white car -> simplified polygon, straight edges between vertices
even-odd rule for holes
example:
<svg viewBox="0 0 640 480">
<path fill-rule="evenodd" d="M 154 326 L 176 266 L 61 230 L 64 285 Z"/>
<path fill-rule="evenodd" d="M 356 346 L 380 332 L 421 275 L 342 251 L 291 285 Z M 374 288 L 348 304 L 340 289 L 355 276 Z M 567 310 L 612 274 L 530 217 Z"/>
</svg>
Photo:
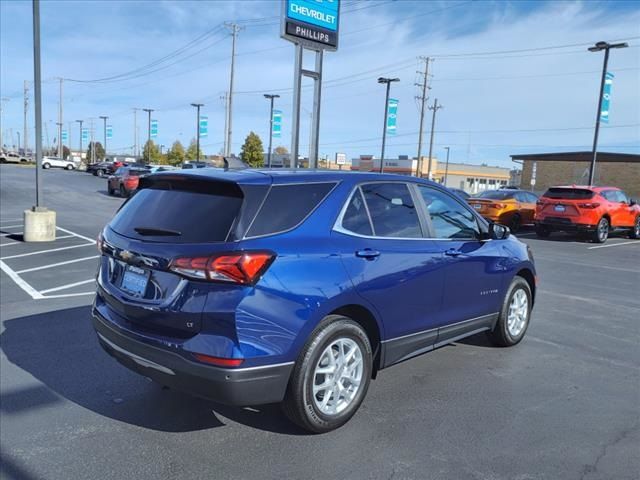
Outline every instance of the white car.
<svg viewBox="0 0 640 480">
<path fill-rule="evenodd" d="M 42 157 L 42 169 L 48 169 L 54 167 L 63 168 L 67 170 L 72 170 L 77 168 L 78 166 L 73 160 L 69 159 L 62 159 L 58 157 L 47 157 Z"/>
<path fill-rule="evenodd" d="M 30 159 L 17 153 L 13 152 L 8 152 L 0 154 L 0 163 L 22 163 L 30 161 Z"/>
</svg>

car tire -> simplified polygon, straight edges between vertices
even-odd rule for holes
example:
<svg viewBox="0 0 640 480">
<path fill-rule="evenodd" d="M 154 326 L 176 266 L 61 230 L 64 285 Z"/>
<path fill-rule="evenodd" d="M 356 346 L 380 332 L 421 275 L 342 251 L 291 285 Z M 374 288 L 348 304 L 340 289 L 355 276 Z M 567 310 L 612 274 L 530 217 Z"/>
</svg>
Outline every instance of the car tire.
<svg viewBox="0 0 640 480">
<path fill-rule="evenodd" d="M 120 185 L 119 190 L 120 196 L 125 198 L 128 197 L 128 193 L 124 185 Z"/>
<path fill-rule="evenodd" d="M 68 170 L 72 170 L 75 168 L 71 165 L 69 164 L 65 166 L 65 169 Z"/>
<path fill-rule="evenodd" d="M 99 169 L 94 173 L 99 177 L 103 177 L 105 173 L 105 171 L 103 169 Z"/>
<path fill-rule="evenodd" d="M 336 429 L 343 425 L 353 416 L 360 406 L 367 392 L 372 374 L 373 356 L 370 342 L 366 333 L 360 325 L 347 317 L 336 315 L 330 315 L 325 318 L 312 333 L 302 350 L 293 370 L 282 406 L 285 414 L 290 420 L 305 430 L 315 433 L 323 433 Z M 345 363 L 345 357 L 350 357 Z M 323 389 L 318 387 L 328 385 Z"/>
<path fill-rule="evenodd" d="M 634 239 L 640 239 L 640 215 L 638 215 L 635 220 L 634 226 L 631 230 L 629 234 L 629 238 Z"/>
<path fill-rule="evenodd" d="M 516 233 L 520 229 L 522 222 L 521 216 L 519 214 L 515 214 L 511 219 L 509 223 L 509 228 L 512 233 Z"/>
<path fill-rule="evenodd" d="M 42 166 L 43 169 L 47 169 L 51 168 L 51 165 L 48 163 L 44 163 Z"/>
<path fill-rule="evenodd" d="M 115 190 L 113 189 L 109 186 L 108 185 L 108 189 L 107 191 L 109 196 L 113 196 L 115 194 Z"/>
<path fill-rule="evenodd" d="M 605 243 L 607 239 L 609 234 L 610 226 L 608 219 L 606 217 L 602 217 L 598 222 L 595 230 L 591 233 L 591 238 L 594 243 Z"/>
<path fill-rule="evenodd" d="M 523 278 L 519 276 L 515 276 L 510 285 L 505 296 L 499 316 L 494 329 L 487 334 L 490 340 L 495 346 L 502 347 L 507 347 L 515 345 L 521 341 L 525 334 L 529 325 L 530 317 L 532 309 L 532 294 L 531 289 L 527 281 Z"/>
<path fill-rule="evenodd" d="M 547 227 L 540 225 L 536 225 L 535 229 L 535 233 L 537 237 L 542 238 L 547 238 L 551 235 L 551 230 Z"/>
</svg>

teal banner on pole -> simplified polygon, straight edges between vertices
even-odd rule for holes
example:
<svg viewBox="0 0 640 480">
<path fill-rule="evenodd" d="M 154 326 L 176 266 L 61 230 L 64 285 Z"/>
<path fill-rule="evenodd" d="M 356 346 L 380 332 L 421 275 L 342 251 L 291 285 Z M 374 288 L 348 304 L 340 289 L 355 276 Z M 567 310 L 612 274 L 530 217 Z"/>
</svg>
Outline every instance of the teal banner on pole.
<svg viewBox="0 0 640 480">
<path fill-rule="evenodd" d="M 154 119 L 152 119 L 150 125 L 150 137 L 152 138 L 156 138 L 158 135 L 158 121 Z"/>
<path fill-rule="evenodd" d="M 68 132 L 66 130 L 62 130 L 61 138 L 63 142 L 69 141 L 68 140 Z"/>
<path fill-rule="evenodd" d="M 106 130 L 106 138 L 108 139 L 112 139 L 113 137 L 113 132 L 112 127 L 111 125 L 107 125 Z"/>
<path fill-rule="evenodd" d="M 87 128 L 82 128 L 82 140 L 84 141 L 88 141 L 89 137 L 89 129 Z"/>
<path fill-rule="evenodd" d="M 614 74 L 607 72 L 605 77 L 605 81 L 601 106 L 600 117 L 600 121 L 603 123 L 609 123 L 609 118 L 610 100 L 611 90 Z"/>
<path fill-rule="evenodd" d="M 273 134 L 273 138 L 281 138 L 281 129 L 282 115 L 282 111 L 280 110 L 274 110 L 273 113 L 272 126 Z"/>
<path fill-rule="evenodd" d="M 397 118 L 398 100 L 390 98 L 388 102 L 387 127 L 387 134 L 392 135 L 396 135 L 397 123 Z"/>
<path fill-rule="evenodd" d="M 199 119 L 199 133 L 200 137 L 207 137 L 208 135 L 208 116 L 201 115 Z"/>
</svg>

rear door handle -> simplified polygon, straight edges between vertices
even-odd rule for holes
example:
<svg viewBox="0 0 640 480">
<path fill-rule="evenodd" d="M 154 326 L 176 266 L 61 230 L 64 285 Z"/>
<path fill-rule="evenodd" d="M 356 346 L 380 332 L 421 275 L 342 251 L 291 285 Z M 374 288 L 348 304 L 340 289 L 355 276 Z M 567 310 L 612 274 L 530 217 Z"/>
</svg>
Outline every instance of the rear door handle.
<svg viewBox="0 0 640 480">
<path fill-rule="evenodd" d="M 365 248 L 365 249 L 357 251 L 356 251 L 355 255 L 358 257 L 367 259 L 368 260 L 373 260 L 379 256 L 380 252 L 369 248 Z"/>
<path fill-rule="evenodd" d="M 452 248 L 450 248 L 444 252 L 445 255 L 455 257 L 462 255 L 462 252 L 459 250 Z"/>
</svg>

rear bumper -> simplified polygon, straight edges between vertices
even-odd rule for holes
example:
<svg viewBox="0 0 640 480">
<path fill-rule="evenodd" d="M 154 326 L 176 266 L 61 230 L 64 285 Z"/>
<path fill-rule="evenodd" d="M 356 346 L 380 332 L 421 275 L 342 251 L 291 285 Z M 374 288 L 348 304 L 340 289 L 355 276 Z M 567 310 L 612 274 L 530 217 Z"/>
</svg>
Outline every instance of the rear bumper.
<svg viewBox="0 0 640 480">
<path fill-rule="evenodd" d="M 534 220 L 535 225 L 543 227 L 549 230 L 553 230 L 575 232 L 591 232 L 596 230 L 597 226 L 595 225 L 580 223 L 575 223 L 571 218 L 566 218 L 546 217 L 548 218 Z"/>
<path fill-rule="evenodd" d="M 161 384 L 227 405 L 244 406 L 276 403 L 283 400 L 286 389 L 293 366 L 293 362 L 282 364 L 243 368 L 223 368 L 201 364 L 187 359 L 180 354 L 161 347 L 153 346 L 135 339 L 120 330 L 101 316 L 97 309 L 92 309 L 93 322 L 100 344 L 106 352 L 126 367 Z"/>
</svg>

